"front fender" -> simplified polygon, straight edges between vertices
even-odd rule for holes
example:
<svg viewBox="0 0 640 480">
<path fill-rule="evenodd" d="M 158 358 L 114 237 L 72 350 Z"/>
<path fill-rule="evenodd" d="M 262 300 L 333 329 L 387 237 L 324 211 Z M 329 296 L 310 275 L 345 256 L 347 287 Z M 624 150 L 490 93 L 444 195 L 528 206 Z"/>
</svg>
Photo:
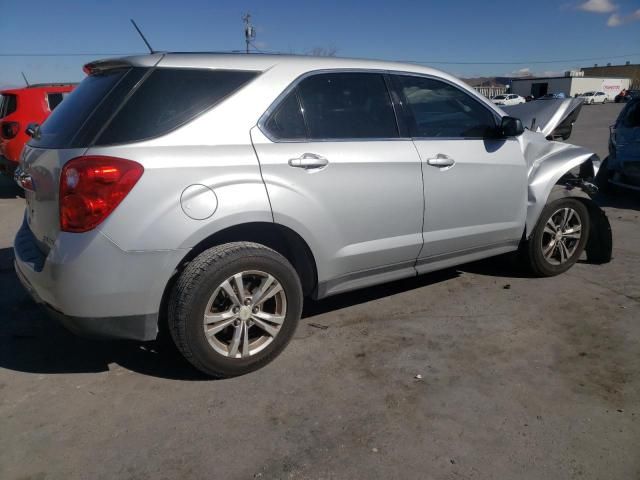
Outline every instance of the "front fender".
<svg viewBox="0 0 640 480">
<path fill-rule="evenodd" d="M 593 163 L 594 157 L 593 153 L 581 147 L 558 142 L 548 141 L 540 134 L 527 132 L 523 137 L 523 152 L 529 166 L 528 179 L 528 199 L 526 225 L 526 237 L 530 236 L 544 207 L 548 203 L 551 192 L 560 179 L 574 169 L 578 169 L 586 162 Z M 595 173 L 597 165 L 591 165 L 590 176 Z"/>
</svg>

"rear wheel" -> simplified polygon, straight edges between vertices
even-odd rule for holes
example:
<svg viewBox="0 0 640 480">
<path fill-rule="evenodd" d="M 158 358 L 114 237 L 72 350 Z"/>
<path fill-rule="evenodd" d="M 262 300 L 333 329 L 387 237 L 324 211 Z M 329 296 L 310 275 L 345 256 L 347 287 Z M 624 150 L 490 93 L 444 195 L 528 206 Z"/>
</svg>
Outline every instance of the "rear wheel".
<svg viewBox="0 0 640 480">
<path fill-rule="evenodd" d="M 548 204 L 543 211 L 533 233 L 527 242 L 525 250 L 526 258 L 528 264 L 533 273 L 539 276 L 554 276 L 566 271 L 577 262 L 585 247 L 587 241 L 590 224 L 588 211 L 586 207 L 581 201 L 571 198 L 563 198 Z"/>
<path fill-rule="evenodd" d="M 262 367 L 274 359 L 287 345 L 294 333 L 301 314 L 303 297 L 300 282 L 296 272 L 289 262 L 280 254 L 266 247 L 255 243 L 240 242 L 221 245 L 207 250 L 194 259 L 184 270 L 177 281 L 170 298 L 168 319 L 172 336 L 177 347 L 187 360 L 202 372 L 215 377 L 229 377 L 241 375 Z"/>
</svg>

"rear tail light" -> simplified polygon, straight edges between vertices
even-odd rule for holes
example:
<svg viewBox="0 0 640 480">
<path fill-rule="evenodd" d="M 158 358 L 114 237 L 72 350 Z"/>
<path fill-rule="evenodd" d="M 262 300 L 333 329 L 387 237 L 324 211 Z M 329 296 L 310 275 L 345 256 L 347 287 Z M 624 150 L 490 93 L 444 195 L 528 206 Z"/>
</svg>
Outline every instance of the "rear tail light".
<svg viewBox="0 0 640 480">
<path fill-rule="evenodd" d="M 66 163 L 61 172 L 59 201 L 60 211 L 60 226 L 62 231 L 71 232 L 85 232 L 91 230 L 103 222 L 128 194 L 143 174 L 144 168 L 134 161 L 118 158 L 102 156 L 81 156 L 73 159 Z"/>
<path fill-rule="evenodd" d="M 0 129 L 0 133 L 3 138 L 8 139 L 12 139 L 18 135 L 20 126 L 18 122 L 13 122 L 7 121 L 9 122 L 2 122 Z"/>
</svg>

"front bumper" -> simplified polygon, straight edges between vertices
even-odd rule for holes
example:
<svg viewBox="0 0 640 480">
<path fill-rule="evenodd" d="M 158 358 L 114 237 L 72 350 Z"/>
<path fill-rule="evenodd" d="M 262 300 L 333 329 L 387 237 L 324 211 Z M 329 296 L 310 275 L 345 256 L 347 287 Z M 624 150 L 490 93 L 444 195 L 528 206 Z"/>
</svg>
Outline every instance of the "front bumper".
<svg viewBox="0 0 640 480">
<path fill-rule="evenodd" d="M 25 288 L 37 302 L 42 304 L 71 331 L 92 337 L 121 338 L 139 340 L 151 340 L 157 337 L 159 310 L 164 290 L 176 267 L 186 253 L 182 250 L 143 252 L 129 252 L 123 251 L 97 230 L 83 234 L 60 233 L 54 245 L 46 255 L 38 248 L 35 238 L 25 220 L 16 237 L 14 245 L 16 273 Z"/>
</svg>

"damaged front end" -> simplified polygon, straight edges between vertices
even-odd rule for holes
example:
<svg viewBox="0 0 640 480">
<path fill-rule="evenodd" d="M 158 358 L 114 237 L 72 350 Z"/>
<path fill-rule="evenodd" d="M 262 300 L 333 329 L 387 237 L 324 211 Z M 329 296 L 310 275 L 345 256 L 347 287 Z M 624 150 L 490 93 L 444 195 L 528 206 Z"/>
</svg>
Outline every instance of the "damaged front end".
<svg viewBox="0 0 640 480">
<path fill-rule="evenodd" d="M 568 138 L 582 104 L 578 99 L 533 101 L 527 104 L 504 108 L 510 115 L 519 117 L 527 128 L 519 138 L 523 153 L 528 165 L 528 198 L 526 228 L 526 239 L 530 236 L 545 206 L 549 203 L 564 197 L 575 197 L 584 203 L 590 214 L 590 231 L 586 249 L 588 261 L 594 263 L 605 263 L 611 260 L 612 252 L 612 236 L 610 224 L 605 213 L 593 199 L 598 190 L 593 182 L 601 163 L 597 155 L 581 147 L 552 140 L 554 138 Z"/>
</svg>

